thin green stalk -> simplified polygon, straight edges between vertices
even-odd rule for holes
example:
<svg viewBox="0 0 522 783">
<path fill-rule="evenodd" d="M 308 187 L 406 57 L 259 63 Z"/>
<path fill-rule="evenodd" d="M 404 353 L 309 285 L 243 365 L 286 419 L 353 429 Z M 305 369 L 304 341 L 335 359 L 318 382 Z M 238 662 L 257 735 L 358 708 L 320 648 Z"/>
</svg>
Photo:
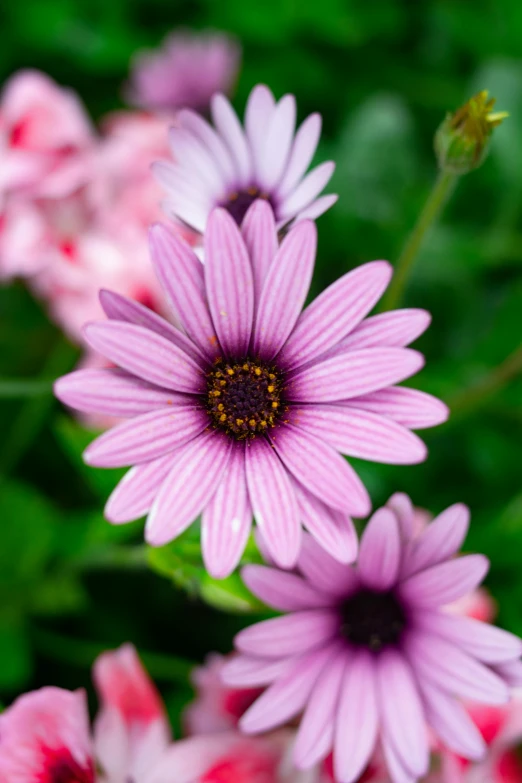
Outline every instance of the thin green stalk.
<svg viewBox="0 0 522 783">
<path fill-rule="evenodd" d="M 514 351 L 499 365 L 487 374 L 471 387 L 456 394 L 448 403 L 453 415 L 461 416 L 472 412 L 485 403 L 515 377 L 522 373 L 522 346 Z"/>
<path fill-rule="evenodd" d="M 50 393 L 34 395 L 28 395 L 21 407 L 4 439 L 0 445 L 0 480 L 15 468 L 23 455 L 38 435 L 54 403 L 54 396 Z M 42 372 L 40 381 L 46 384 L 53 383 L 48 379 L 53 379 L 69 371 L 73 367 L 77 354 L 77 350 L 61 339 L 48 357 Z"/>
<path fill-rule="evenodd" d="M 131 546 L 111 546 L 107 548 L 100 548 L 79 556 L 78 558 L 70 562 L 71 567 L 76 570 L 123 569 L 139 569 L 148 567 L 148 548 L 144 545 L 135 545 Z"/>
<path fill-rule="evenodd" d="M 43 655 L 51 659 L 82 668 L 90 668 L 97 657 L 107 650 L 107 644 L 98 643 L 71 638 L 55 632 L 33 627 L 31 632 L 36 649 Z M 191 661 L 179 657 L 149 652 L 140 651 L 140 656 L 146 669 L 153 678 L 168 681 L 185 683 L 194 665 Z"/>
<path fill-rule="evenodd" d="M 53 380 L 32 379 L 26 380 L 22 379 L 0 378 L 0 399 L 13 399 L 30 398 L 48 395 L 52 394 Z"/>
<path fill-rule="evenodd" d="M 426 234 L 438 217 L 454 189 L 458 180 L 458 175 L 441 170 L 414 228 L 403 249 L 395 266 L 394 276 L 383 301 L 382 310 L 390 310 L 395 308 L 400 304 L 413 264 L 420 249 Z"/>
</svg>

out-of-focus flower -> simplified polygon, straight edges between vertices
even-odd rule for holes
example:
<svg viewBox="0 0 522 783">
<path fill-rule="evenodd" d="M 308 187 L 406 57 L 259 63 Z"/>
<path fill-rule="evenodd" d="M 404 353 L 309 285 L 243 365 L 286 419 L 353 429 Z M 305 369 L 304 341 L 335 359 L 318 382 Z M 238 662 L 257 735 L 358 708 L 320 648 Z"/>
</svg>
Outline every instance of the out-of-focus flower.
<svg viewBox="0 0 522 783">
<path fill-rule="evenodd" d="M 273 208 L 278 230 L 294 220 L 315 219 L 329 208 L 338 198 L 334 195 L 319 196 L 333 173 L 334 162 L 323 163 L 306 174 L 318 144 L 321 127 L 320 114 L 310 115 L 295 133 L 296 103 L 293 95 L 285 95 L 277 104 L 271 92 L 265 85 L 259 85 L 251 92 L 246 109 L 244 130 L 227 99 L 220 94 L 214 96 L 211 107 L 214 128 L 190 109 L 179 112 L 177 116 L 178 125 L 171 130 L 170 141 L 174 162 L 158 161 L 153 170 L 166 191 L 165 212 L 176 220 L 180 220 L 196 231 L 203 233 L 212 209 L 217 206 L 223 206 L 240 225 L 251 203 L 260 198 L 266 200 Z"/>
<path fill-rule="evenodd" d="M 0 780 L 11 783 L 52 783 L 64 781 L 78 783 L 126 783 L 130 778 L 135 783 L 171 783 L 171 779 L 153 778 L 153 769 L 169 746 L 170 731 L 158 693 L 142 667 L 133 646 L 126 645 L 116 651 L 102 655 L 95 664 L 95 681 L 102 705 L 91 737 L 86 699 L 82 690 L 74 693 L 56 688 L 45 688 L 22 696 L 0 716 Z M 99 766 L 102 770 L 98 776 L 95 771 Z"/>
<path fill-rule="evenodd" d="M 488 90 L 483 90 L 474 96 L 454 113 L 449 113 L 437 131 L 435 138 L 435 147 L 440 168 L 445 171 L 459 175 L 465 174 L 481 165 L 486 157 L 489 150 L 489 142 L 495 127 L 499 126 L 508 116 L 508 112 L 493 112 L 495 98 L 489 98 Z"/>
<path fill-rule="evenodd" d="M 188 733 L 193 735 L 214 733 L 230 730 L 236 728 L 239 720 L 246 710 L 262 692 L 261 688 L 245 689 L 229 688 L 224 684 L 221 674 L 227 658 L 215 653 L 207 657 L 204 666 L 198 667 L 192 672 L 192 682 L 196 689 L 196 698 L 186 709 L 184 715 L 184 722 Z"/>
<path fill-rule="evenodd" d="M 294 760 L 300 769 L 314 766 L 334 748 L 334 773 L 344 783 L 353 783 L 363 773 L 377 744 L 381 747 L 393 783 L 421 778 L 428 773 L 430 753 L 427 724 L 446 746 L 465 758 L 481 759 L 487 747 L 458 697 L 496 706 L 508 702 L 510 686 L 520 680 L 522 642 L 515 636 L 490 625 L 445 611 L 445 607 L 476 588 L 488 570 L 488 560 L 480 555 L 454 557 L 468 532 L 469 514 L 465 505 L 452 506 L 432 521 L 420 535 L 414 537 L 406 517 L 393 511 L 395 497 L 390 506 L 378 510 L 370 520 L 362 536 L 357 566 L 340 565 L 306 536 L 298 563 L 298 575 L 263 566 L 246 566 L 243 573 L 245 583 L 264 603 L 290 614 L 255 625 L 238 633 L 235 645 L 242 654 L 224 667 L 225 682 L 232 687 L 269 686 L 240 720 L 240 729 L 249 734 L 273 729 L 304 710 L 294 749 Z"/>
<path fill-rule="evenodd" d="M 144 670 L 132 645 L 125 645 L 117 651 L 103 654 L 94 664 L 94 680 L 101 703 L 92 734 L 89 729 L 87 704 L 84 692 L 74 693 L 56 688 L 45 688 L 22 696 L 0 716 L 0 781 L 7 783 L 142 783 L 270 783 L 323 783 L 324 777 L 319 769 L 304 774 L 291 765 L 290 752 L 295 733 L 285 729 L 261 738 L 247 738 L 235 731 L 196 737 L 172 743 L 163 705 L 155 687 Z"/>
<path fill-rule="evenodd" d="M 0 210 L 7 194 L 24 192 L 30 189 L 33 194 L 42 197 L 59 197 L 85 182 L 89 175 L 90 155 L 95 139 L 95 135 L 85 112 L 75 94 L 58 86 L 48 76 L 36 71 L 25 70 L 17 73 L 8 82 L 0 99 L 0 154 L 3 163 L 0 169 Z"/>
<path fill-rule="evenodd" d="M 132 64 L 130 85 L 128 91 L 130 100 L 139 107 L 157 111 L 176 111 L 186 107 L 202 112 L 207 112 L 212 96 L 218 92 L 228 94 L 234 86 L 239 68 L 241 54 L 239 45 L 228 35 L 217 33 L 192 33 L 187 31 L 174 33 L 168 36 L 159 49 L 148 52 L 141 52 L 136 55 Z"/>
<path fill-rule="evenodd" d="M 56 394 L 65 403 L 79 410 L 131 418 L 93 442 L 85 452 L 87 463 L 103 467 L 135 465 L 111 495 L 104 513 L 112 523 L 127 522 L 149 512 L 145 539 L 156 546 L 174 539 L 202 512 L 202 549 L 208 571 L 217 578 L 228 575 L 240 561 L 254 514 L 272 556 L 282 567 L 293 567 L 300 551 L 302 522 L 334 557 L 349 563 L 356 556 L 356 539 L 350 515 L 363 516 L 370 510 L 370 499 L 362 482 L 341 453 L 382 462 L 409 464 L 425 459 L 426 447 L 410 430 L 435 424 L 447 418 L 447 407 L 427 394 L 393 386 L 416 372 L 423 364 L 423 356 L 404 347 L 426 329 L 430 319 L 425 311 L 403 310 L 364 319 L 389 283 L 391 267 L 383 260 L 367 264 L 342 277 L 301 313 L 313 273 L 317 230 L 310 220 L 296 224 L 278 247 L 273 211 L 264 201 L 256 202 L 247 215 L 241 231 L 225 209 L 214 210 L 205 235 L 206 264 L 202 265 L 187 244 L 159 225 L 152 230 L 151 247 L 157 273 L 184 333 L 134 302 L 105 291 L 101 300 L 109 321 L 88 324 L 84 335 L 89 345 L 121 369 L 76 372 L 57 381 Z"/>
</svg>

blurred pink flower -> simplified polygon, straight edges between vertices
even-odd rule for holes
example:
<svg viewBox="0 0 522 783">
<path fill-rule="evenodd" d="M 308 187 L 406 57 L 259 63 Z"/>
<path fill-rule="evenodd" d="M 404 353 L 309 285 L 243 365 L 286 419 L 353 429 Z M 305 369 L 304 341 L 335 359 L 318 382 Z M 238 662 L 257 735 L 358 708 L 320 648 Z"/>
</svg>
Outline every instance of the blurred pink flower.
<svg viewBox="0 0 522 783">
<path fill-rule="evenodd" d="M 73 92 L 60 87 L 44 74 L 36 71 L 25 70 L 17 73 L 8 81 L 0 98 L 0 154 L 2 161 L 0 172 L 0 206 L 9 193 L 31 191 L 32 195 L 43 197 L 59 197 L 70 192 L 85 181 L 89 174 L 90 155 L 95 139 L 94 131 L 80 102 Z"/>
<path fill-rule="evenodd" d="M 194 33 L 184 31 L 174 33 L 167 37 L 159 49 L 138 53 L 133 60 L 128 95 L 133 104 L 145 109 L 174 111 L 185 107 L 204 112 L 208 109 L 212 95 L 217 92 L 228 94 L 236 81 L 241 55 L 239 45 L 228 35 L 217 33 Z"/>
<path fill-rule="evenodd" d="M 234 731 L 190 738 L 173 743 L 163 704 L 157 691 L 141 664 L 134 648 L 127 644 L 118 650 L 102 654 L 94 664 L 94 681 L 101 703 L 92 734 L 89 728 L 87 703 L 83 690 L 74 693 L 56 688 L 44 688 L 22 696 L 0 716 L 0 780 L 4 783 L 167 783 L 323 783 L 324 778 L 318 769 L 303 774 L 292 766 L 290 756 L 294 733 L 284 729 L 262 738 L 247 738 Z"/>
</svg>

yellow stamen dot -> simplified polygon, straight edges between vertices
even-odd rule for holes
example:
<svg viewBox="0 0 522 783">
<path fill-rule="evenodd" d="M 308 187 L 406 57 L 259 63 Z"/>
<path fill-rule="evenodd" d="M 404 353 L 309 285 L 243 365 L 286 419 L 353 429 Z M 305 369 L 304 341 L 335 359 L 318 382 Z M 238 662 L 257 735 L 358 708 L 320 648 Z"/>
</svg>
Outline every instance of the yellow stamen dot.
<svg viewBox="0 0 522 783">
<path fill-rule="evenodd" d="M 258 367 L 256 367 L 254 371 L 257 376 L 261 375 L 262 374 L 262 370 Z"/>
<path fill-rule="evenodd" d="M 270 373 L 268 377 L 269 377 L 270 380 L 275 380 L 276 377 L 275 374 Z"/>
<path fill-rule="evenodd" d="M 229 376 L 233 376 L 234 374 L 234 370 L 230 368 L 227 369 L 227 373 Z"/>
<path fill-rule="evenodd" d="M 215 390 L 212 392 L 213 396 L 219 397 L 221 394 L 222 393 L 218 390 Z"/>
<path fill-rule="evenodd" d="M 227 418 L 225 414 L 223 414 L 219 417 L 221 422 L 227 421 L 226 420 Z"/>
<path fill-rule="evenodd" d="M 222 411 L 224 410 L 224 406 L 221 402 L 217 407 L 218 411 Z"/>
<path fill-rule="evenodd" d="M 224 387 L 225 385 L 226 387 L 226 380 L 222 380 L 220 381 L 219 382 L 220 386 Z"/>
<path fill-rule="evenodd" d="M 251 427 L 255 427 L 256 423 L 255 419 L 250 419 L 249 422 L 248 422 Z"/>
<path fill-rule="evenodd" d="M 263 420 L 260 422 L 261 426 L 265 427 L 267 426 L 267 422 L 264 420 Z"/>
<path fill-rule="evenodd" d="M 274 385 L 270 385 L 267 387 L 267 391 L 270 393 L 273 393 L 275 389 L 275 387 Z"/>
<path fill-rule="evenodd" d="M 245 363 L 243 366 L 243 370 L 248 371 L 250 369 L 248 363 Z"/>
<path fill-rule="evenodd" d="M 272 401 L 271 407 L 275 409 L 279 406 L 279 403 L 275 401 L 273 403 Z"/>
<path fill-rule="evenodd" d="M 244 420 L 240 418 L 237 418 L 236 420 L 236 424 L 237 426 L 241 426 L 244 422 Z"/>
</svg>

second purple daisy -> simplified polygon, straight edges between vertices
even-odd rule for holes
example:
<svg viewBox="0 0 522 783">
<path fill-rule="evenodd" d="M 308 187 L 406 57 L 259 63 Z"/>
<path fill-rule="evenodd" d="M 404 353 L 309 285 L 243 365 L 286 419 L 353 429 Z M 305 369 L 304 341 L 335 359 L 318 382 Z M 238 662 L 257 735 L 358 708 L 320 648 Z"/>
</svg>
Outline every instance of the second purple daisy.
<svg viewBox="0 0 522 783">
<path fill-rule="evenodd" d="M 316 259 L 316 227 L 306 220 L 291 229 L 279 247 L 273 211 L 263 200 L 251 206 L 241 229 L 223 208 L 212 212 L 205 237 L 205 266 L 187 245 L 160 225 L 152 229 L 151 244 L 155 268 L 182 331 L 140 305 L 107 291 L 100 296 L 109 321 L 88 324 L 84 331 L 87 342 L 120 369 L 80 370 L 57 381 L 56 394 L 63 402 L 80 410 L 130 418 L 95 440 L 84 453 L 88 464 L 102 467 L 134 466 L 113 492 L 106 507 L 106 518 L 117 524 L 147 515 L 146 540 L 159 546 L 178 536 L 202 513 L 202 548 L 207 569 L 215 577 L 226 577 L 238 564 L 255 517 L 273 559 L 283 567 L 293 567 L 300 552 L 303 524 L 334 557 L 348 563 L 356 557 L 356 540 L 350 515 L 364 517 L 372 506 L 364 485 L 340 453 L 386 463 L 409 464 L 424 460 L 427 448 L 409 429 L 431 426 L 446 419 L 447 407 L 428 394 L 395 385 L 421 369 L 424 357 L 405 347 L 428 327 L 430 316 L 422 310 L 400 310 L 363 320 L 381 296 L 391 277 L 391 266 L 383 261 L 371 262 L 343 276 L 303 311 Z"/>
</svg>

